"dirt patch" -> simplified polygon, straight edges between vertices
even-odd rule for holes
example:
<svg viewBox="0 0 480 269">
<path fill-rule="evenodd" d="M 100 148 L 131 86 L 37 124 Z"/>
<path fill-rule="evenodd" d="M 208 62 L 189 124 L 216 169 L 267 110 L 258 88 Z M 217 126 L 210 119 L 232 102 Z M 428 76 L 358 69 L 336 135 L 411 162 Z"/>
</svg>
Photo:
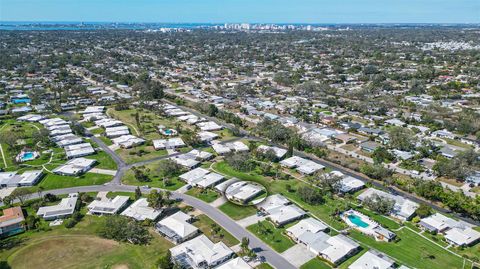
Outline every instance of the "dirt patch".
<svg viewBox="0 0 480 269">
<path fill-rule="evenodd" d="M 114 269 L 129 269 L 128 265 L 122 264 L 118 264 L 120 265 L 115 265 L 111 268 Z"/>
</svg>

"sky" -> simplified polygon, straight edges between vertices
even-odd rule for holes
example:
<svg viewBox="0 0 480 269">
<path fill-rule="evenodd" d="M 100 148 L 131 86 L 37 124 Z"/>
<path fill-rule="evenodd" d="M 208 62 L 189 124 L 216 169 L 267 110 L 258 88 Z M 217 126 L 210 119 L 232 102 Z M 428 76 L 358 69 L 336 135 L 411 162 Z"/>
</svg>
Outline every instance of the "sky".
<svg viewBox="0 0 480 269">
<path fill-rule="evenodd" d="M 232 23 L 236 22 L 261 23 L 431 23 L 480 23 L 480 0 L 328 0 L 179 0 L 0 0 L 0 21 L 30 21 L 95 22 L 152 22 L 175 23 Z"/>
</svg>

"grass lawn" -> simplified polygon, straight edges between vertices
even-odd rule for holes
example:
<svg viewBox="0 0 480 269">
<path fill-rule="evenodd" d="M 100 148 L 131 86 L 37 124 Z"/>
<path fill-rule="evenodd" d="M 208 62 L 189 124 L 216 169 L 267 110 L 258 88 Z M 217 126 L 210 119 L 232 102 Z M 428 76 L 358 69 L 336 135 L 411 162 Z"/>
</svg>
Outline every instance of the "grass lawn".
<svg viewBox="0 0 480 269">
<path fill-rule="evenodd" d="M 151 181 L 147 182 L 140 182 L 135 178 L 134 173 L 131 169 L 127 171 L 122 179 L 123 183 L 131 185 L 141 186 L 148 185 L 152 187 L 156 187 L 169 190 L 176 190 L 185 185 L 186 184 L 177 177 L 170 177 L 167 182 L 164 181 L 162 176 L 156 171 L 160 162 L 163 161 L 156 161 L 158 162 L 153 162 L 145 166 L 145 170 L 149 170 L 148 176 Z"/>
<path fill-rule="evenodd" d="M 113 176 L 100 174 L 91 173 L 87 173 L 82 175 L 78 177 L 64 176 L 48 173 L 41 181 L 38 185 L 30 188 L 36 190 L 39 186 L 43 186 L 44 190 L 56 189 L 74 187 L 81 186 L 96 185 L 100 185 L 108 182 L 112 180 Z"/>
<path fill-rule="evenodd" d="M 117 169 L 117 165 L 110 155 L 109 156 L 106 152 L 99 150 L 101 151 L 97 151 L 95 154 L 88 156 L 85 158 L 96 159 L 98 163 L 94 166 L 97 168 L 113 170 L 115 170 Z"/>
<path fill-rule="evenodd" d="M 283 228 L 278 228 L 268 221 L 265 220 L 260 223 L 265 227 L 265 233 L 260 229 L 258 223 L 248 226 L 247 229 L 278 252 L 283 252 L 291 247 L 295 244 L 286 236 L 282 233 L 286 230 Z"/>
<path fill-rule="evenodd" d="M 316 257 L 301 266 L 300 269 L 328 269 L 333 268 L 327 264 Z"/>
<path fill-rule="evenodd" d="M 116 150 L 117 154 L 127 163 L 130 164 L 142 161 L 149 160 L 154 158 L 163 156 L 167 155 L 167 151 L 165 150 L 155 150 L 153 146 L 152 146 L 143 145 L 128 149 L 120 149 Z"/>
<path fill-rule="evenodd" d="M 256 214 L 257 210 L 254 206 L 243 206 L 235 204 L 230 202 L 226 202 L 226 203 L 220 206 L 219 208 L 220 210 L 231 218 L 235 220 L 239 220 L 247 217 Z"/>
<path fill-rule="evenodd" d="M 220 229 L 220 230 L 217 234 L 213 234 L 212 225 L 213 225 L 217 224 L 211 219 L 207 216 L 203 214 L 197 216 L 197 220 L 192 224 L 195 226 L 200 230 L 211 240 L 216 243 L 217 242 L 221 241 L 225 243 L 226 245 L 230 247 L 239 244 L 239 241 L 229 233 L 221 227 L 219 225 Z"/>
<path fill-rule="evenodd" d="M 219 196 L 219 194 L 215 191 L 210 189 L 206 189 L 196 188 L 194 187 L 187 191 L 186 194 L 195 197 L 208 203 L 210 203 L 216 200 Z"/>
<path fill-rule="evenodd" d="M 350 233 L 351 237 L 361 242 L 362 245 L 370 248 L 374 248 L 391 256 L 406 266 L 418 268 L 462 268 L 463 263 L 463 259 L 452 254 L 419 236 L 415 233 L 407 229 L 403 229 L 395 232 L 400 240 L 399 242 L 378 242 L 372 238 L 364 235 L 357 231 L 353 230 Z"/>
<path fill-rule="evenodd" d="M 17 268 L 21 269 L 34 268 L 42 269 L 53 268 L 127 268 L 132 269 L 153 268 L 157 258 L 174 245 L 152 231 L 153 238 L 149 244 L 142 246 L 116 242 L 116 241 L 103 239 L 95 235 L 95 232 L 102 220 L 102 217 L 90 216 L 85 216 L 84 219 L 71 229 L 67 229 L 63 226 L 54 227 L 51 231 L 29 232 L 12 237 L 8 239 L 12 244 L 7 248 L 0 248 L 0 260 L 4 262 L 2 268 Z"/>
</svg>

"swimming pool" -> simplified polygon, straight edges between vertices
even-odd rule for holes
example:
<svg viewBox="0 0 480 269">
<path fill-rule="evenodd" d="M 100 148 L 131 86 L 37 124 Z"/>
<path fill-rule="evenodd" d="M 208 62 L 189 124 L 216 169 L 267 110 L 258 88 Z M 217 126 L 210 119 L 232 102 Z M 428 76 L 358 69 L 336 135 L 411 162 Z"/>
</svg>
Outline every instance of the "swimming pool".
<svg viewBox="0 0 480 269">
<path fill-rule="evenodd" d="M 173 131 L 171 129 L 167 129 L 163 132 L 166 132 L 164 133 L 168 135 L 173 134 Z"/>
<path fill-rule="evenodd" d="M 12 99 L 12 102 L 15 104 L 26 103 L 30 103 L 31 101 L 31 99 L 29 98 L 18 98 L 16 99 Z"/>
<path fill-rule="evenodd" d="M 21 156 L 21 160 L 24 161 L 26 161 L 31 160 L 35 158 L 35 156 L 33 152 L 26 152 Z"/>
<path fill-rule="evenodd" d="M 351 214 L 346 217 L 352 222 L 352 223 L 359 227 L 363 228 L 367 228 L 369 225 L 369 224 L 363 221 L 359 216 L 352 214 Z"/>
</svg>

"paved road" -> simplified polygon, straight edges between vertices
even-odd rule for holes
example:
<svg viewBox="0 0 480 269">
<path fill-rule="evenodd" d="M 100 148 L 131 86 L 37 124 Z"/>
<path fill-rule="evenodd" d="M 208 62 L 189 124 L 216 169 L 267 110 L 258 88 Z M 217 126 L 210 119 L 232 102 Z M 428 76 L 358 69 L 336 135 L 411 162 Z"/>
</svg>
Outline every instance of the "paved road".
<svg viewBox="0 0 480 269">
<path fill-rule="evenodd" d="M 249 238 L 250 243 L 249 247 L 258 253 L 258 255 L 264 256 L 267 262 L 276 268 L 281 269 L 293 269 L 297 268 L 259 239 L 222 212 L 216 208 L 207 203 L 188 195 L 176 192 L 171 192 L 171 199 L 180 199 L 185 203 L 201 211 L 221 226 L 239 240 L 245 237 Z M 137 186 L 121 185 L 109 183 L 104 185 L 94 186 L 86 186 L 44 191 L 50 193 L 57 195 L 66 194 L 74 192 L 97 192 L 101 191 L 122 192 L 134 192 Z M 30 199 L 39 198 L 38 194 L 35 193 L 28 197 Z M 142 192 L 148 193 L 151 189 L 142 188 Z"/>
</svg>

